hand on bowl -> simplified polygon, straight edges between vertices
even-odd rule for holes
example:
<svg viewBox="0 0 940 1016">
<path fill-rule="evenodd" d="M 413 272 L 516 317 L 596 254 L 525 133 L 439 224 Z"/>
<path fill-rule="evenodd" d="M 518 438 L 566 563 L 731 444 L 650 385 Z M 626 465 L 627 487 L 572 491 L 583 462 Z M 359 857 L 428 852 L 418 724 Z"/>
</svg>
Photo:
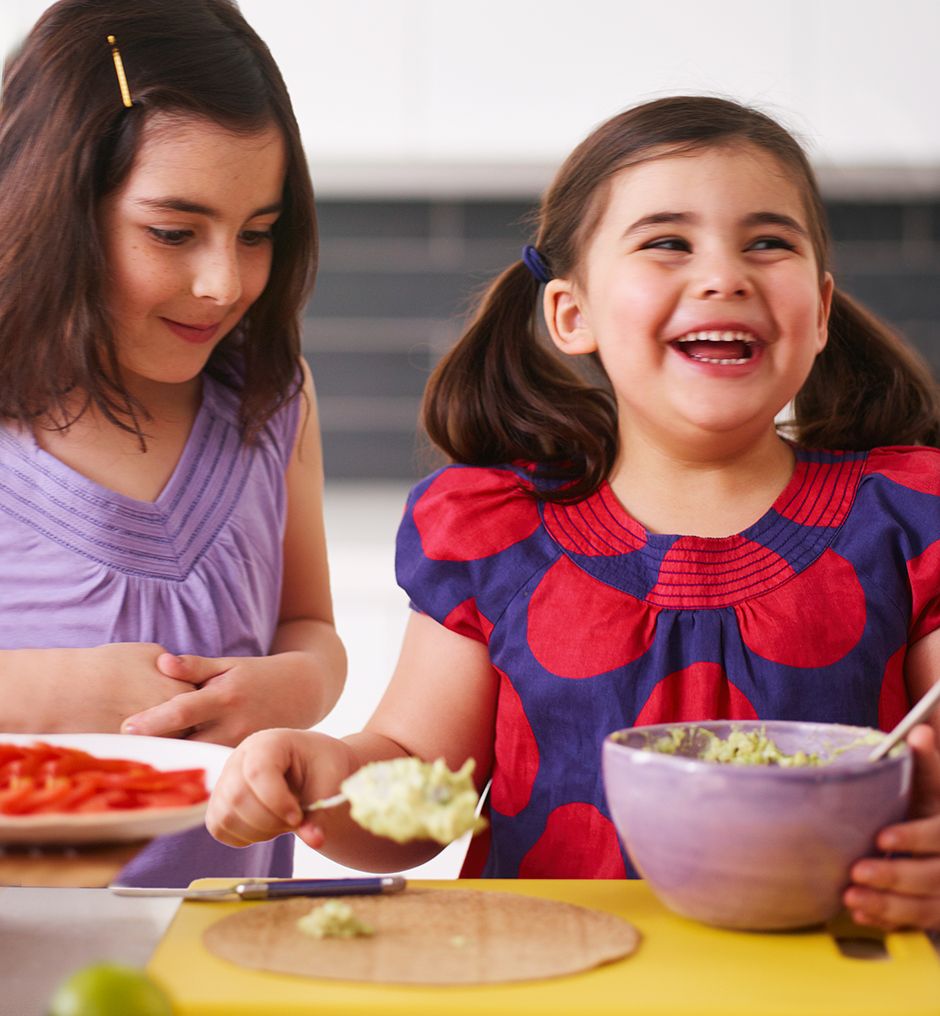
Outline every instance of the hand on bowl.
<svg viewBox="0 0 940 1016">
<path fill-rule="evenodd" d="M 630 728 L 610 735 L 604 742 L 603 771 L 606 795 L 617 830 L 637 868 L 663 902 L 677 913 L 717 926 L 758 930 L 798 928 L 822 923 L 839 912 L 853 862 L 874 852 L 877 832 L 906 816 L 910 794 L 912 758 L 907 746 L 877 762 L 869 762 L 865 728 L 784 721 L 725 721 Z M 839 753 L 829 765 L 802 767 L 731 765 L 649 750 L 656 739 L 682 727 L 704 729 L 724 738 L 733 730 L 751 731 L 762 728 L 784 753 Z"/>
<path fill-rule="evenodd" d="M 864 858 L 851 867 L 852 884 L 842 897 L 856 923 L 888 929 L 911 927 L 940 930 L 940 751 L 935 733 L 931 727 L 923 725 L 915 728 L 907 738 L 915 761 L 912 820 L 882 829 L 877 835 L 876 846 L 888 854 L 907 854 L 911 857 Z"/>
</svg>

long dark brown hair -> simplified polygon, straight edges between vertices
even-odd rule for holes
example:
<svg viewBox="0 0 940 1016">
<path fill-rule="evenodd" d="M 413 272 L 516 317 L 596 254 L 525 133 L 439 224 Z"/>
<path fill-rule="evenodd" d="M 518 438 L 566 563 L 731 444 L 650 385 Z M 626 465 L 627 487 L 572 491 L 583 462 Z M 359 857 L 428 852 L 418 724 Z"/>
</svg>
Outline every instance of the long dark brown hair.
<svg viewBox="0 0 940 1016">
<path fill-rule="evenodd" d="M 274 125 L 282 134 L 288 156 L 282 213 L 274 228 L 273 259 L 268 285 L 234 330 L 215 348 L 206 372 L 241 388 L 241 420 L 248 441 L 299 387 L 300 315 L 314 283 L 317 261 L 317 231 L 312 188 L 296 120 L 283 79 L 269 51 L 230 0 L 63 0 L 49 8 L 5 66 L 0 116 L 0 418 L 28 423 L 44 416 L 66 423 L 65 396 L 76 388 L 112 422 L 141 436 L 140 409 L 122 384 L 108 315 L 102 296 L 105 264 L 98 221 L 100 201 L 124 182 L 132 167 L 146 122 L 157 112 L 202 117 L 230 130 L 252 135 Z M 107 36 L 116 37 L 134 104 L 128 109 L 123 105 Z"/>
<path fill-rule="evenodd" d="M 538 324 L 540 285 L 521 260 L 507 269 L 491 284 L 463 337 L 434 370 L 425 393 L 423 420 L 430 439 L 454 461 L 479 465 L 523 461 L 536 462 L 543 476 L 565 482 L 540 492 L 548 500 L 579 500 L 596 490 L 609 474 L 617 455 L 617 405 L 601 371 L 599 383 L 577 374 L 541 336 Z M 653 101 L 621 113 L 601 125 L 571 153 L 540 202 L 534 241 L 554 277 L 572 277 L 605 208 L 611 179 L 618 171 L 652 157 L 735 143 L 753 144 L 774 156 L 799 187 L 821 281 L 830 264 L 830 239 L 823 205 L 814 173 L 799 143 L 780 125 L 763 113 L 728 100 L 711 97 L 673 97 Z M 864 449 L 884 444 L 940 444 L 940 408 L 935 381 L 916 353 L 879 320 L 844 293 L 835 290 L 829 323 L 829 341 L 795 400 L 792 429 L 798 442 L 813 448 Z"/>
</svg>

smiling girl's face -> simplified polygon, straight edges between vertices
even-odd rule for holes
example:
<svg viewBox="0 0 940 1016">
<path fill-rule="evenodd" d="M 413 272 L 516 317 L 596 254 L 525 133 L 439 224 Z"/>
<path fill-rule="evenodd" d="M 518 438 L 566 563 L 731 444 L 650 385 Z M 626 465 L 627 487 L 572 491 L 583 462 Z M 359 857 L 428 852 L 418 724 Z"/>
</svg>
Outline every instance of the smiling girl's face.
<svg viewBox="0 0 940 1016">
<path fill-rule="evenodd" d="M 820 276 L 799 191 L 774 157 L 753 145 L 738 144 L 658 157 L 621 171 L 610 182 L 606 209 L 584 252 L 576 279 L 554 280 L 545 289 L 545 314 L 556 346 L 568 353 L 598 352 L 617 396 L 622 440 L 641 432 L 649 439 L 686 442 L 728 433 L 763 433 L 774 425 L 775 414 L 798 392 L 824 344 L 832 281 Z"/>
<path fill-rule="evenodd" d="M 286 159 L 281 133 L 273 126 L 252 134 L 235 134 L 206 119 L 159 114 L 147 123 L 133 167 L 124 183 L 101 203 L 100 218 L 107 268 L 104 297 L 112 320 L 118 359 L 126 383 L 136 377 L 151 382 L 176 383 L 192 381 L 202 370 L 215 346 L 232 330 L 266 286 L 272 264 L 272 229 L 281 208 Z"/>
</svg>

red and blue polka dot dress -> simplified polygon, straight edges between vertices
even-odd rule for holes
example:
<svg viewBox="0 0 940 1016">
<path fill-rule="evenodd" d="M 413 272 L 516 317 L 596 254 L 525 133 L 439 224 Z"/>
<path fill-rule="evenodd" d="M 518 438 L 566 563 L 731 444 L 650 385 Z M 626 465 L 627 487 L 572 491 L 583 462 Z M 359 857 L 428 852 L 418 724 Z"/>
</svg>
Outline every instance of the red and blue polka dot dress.
<svg viewBox="0 0 940 1016">
<path fill-rule="evenodd" d="M 447 466 L 413 488 L 398 536 L 397 573 L 414 606 L 454 631 L 485 643 L 500 678 L 490 801 L 490 837 L 471 852 L 464 874 L 498 877 L 616 878 L 635 874 L 619 843 L 605 803 L 600 768 L 601 741 L 612 730 L 639 724 L 728 718 L 797 719 L 892 727 L 909 707 L 902 673 L 906 646 L 940 626 L 940 450 L 889 446 L 868 452 L 827 453 L 794 448 L 797 461 L 792 479 L 766 514 L 741 534 L 721 539 L 648 534 L 623 508 L 606 484 L 588 499 L 569 506 L 541 503 L 533 497 L 531 472 L 523 468 Z"/>
</svg>

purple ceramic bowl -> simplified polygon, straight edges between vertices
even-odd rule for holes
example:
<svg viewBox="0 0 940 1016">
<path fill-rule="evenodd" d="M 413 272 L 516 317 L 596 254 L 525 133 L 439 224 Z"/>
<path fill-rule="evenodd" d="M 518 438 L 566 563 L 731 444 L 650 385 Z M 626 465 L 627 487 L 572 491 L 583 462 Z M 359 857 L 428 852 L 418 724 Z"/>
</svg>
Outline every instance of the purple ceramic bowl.
<svg viewBox="0 0 940 1016">
<path fill-rule="evenodd" d="M 705 729 L 724 739 L 733 730 L 763 729 L 784 753 L 815 752 L 826 758 L 833 749 L 850 744 L 872 732 L 866 728 L 785 721 L 726 721 L 670 724 L 623 729 L 608 736 L 603 745 L 603 776 L 608 804 L 622 842 L 641 874 L 664 904 L 677 913 L 719 927 L 755 930 L 792 929 L 822 923 L 838 913 L 853 861 L 875 852 L 874 837 L 882 827 L 904 818 L 909 804 L 912 767 L 911 753 L 904 745 L 876 763 L 866 761 L 873 745 L 857 744 L 825 766 L 788 768 L 720 763 L 652 751 L 648 746 L 675 728 Z"/>
</svg>

